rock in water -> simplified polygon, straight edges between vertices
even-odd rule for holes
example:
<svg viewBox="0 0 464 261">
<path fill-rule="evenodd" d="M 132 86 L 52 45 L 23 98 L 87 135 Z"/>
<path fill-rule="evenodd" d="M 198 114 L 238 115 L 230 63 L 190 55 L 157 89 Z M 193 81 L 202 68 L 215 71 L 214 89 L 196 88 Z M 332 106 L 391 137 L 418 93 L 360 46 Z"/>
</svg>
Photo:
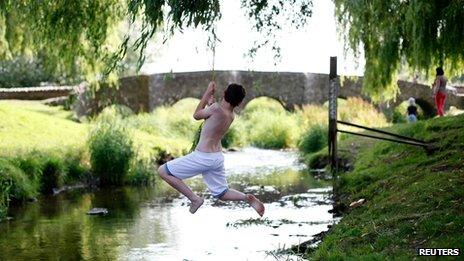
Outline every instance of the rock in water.
<svg viewBox="0 0 464 261">
<path fill-rule="evenodd" d="M 93 208 L 86 213 L 89 215 L 104 215 L 108 214 L 108 210 L 105 208 Z"/>
<path fill-rule="evenodd" d="M 275 187 L 271 186 L 249 186 L 244 189 L 245 194 L 246 193 L 250 193 L 260 197 L 260 200 L 263 200 L 269 202 L 273 202 L 277 200 L 280 196 L 280 193 Z"/>
<path fill-rule="evenodd" d="M 250 187 L 246 187 L 244 190 L 245 193 L 251 193 L 262 194 L 266 193 L 273 194 L 280 194 L 280 193 L 275 187 L 271 186 L 248 186 Z"/>
</svg>

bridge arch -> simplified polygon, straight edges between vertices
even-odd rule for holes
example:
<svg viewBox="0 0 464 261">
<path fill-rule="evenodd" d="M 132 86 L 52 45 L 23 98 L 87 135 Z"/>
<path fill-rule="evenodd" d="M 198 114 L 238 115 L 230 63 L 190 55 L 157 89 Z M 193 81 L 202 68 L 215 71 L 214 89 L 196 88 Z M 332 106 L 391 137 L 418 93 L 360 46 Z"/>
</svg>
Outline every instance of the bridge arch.
<svg viewBox="0 0 464 261">
<path fill-rule="evenodd" d="M 264 96 L 255 97 L 242 104 L 241 105 L 240 111 L 246 111 L 254 108 L 249 106 L 258 106 L 263 105 L 268 108 L 276 108 L 276 110 L 283 110 L 281 111 L 287 110 L 288 112 L 288 109 L 283 102 L 276 98 L 266 96 L 262 95 Z"/>
<path fill-rule="evenodd" d="M 255 97 L 246 99 L 239 105 L 238 112 L 242 112 L 242 111 L 246 110 L 247 106 L 256 102 L 266 102 L 266 100 L 277 105 L 282 109 L 284 110 L 291 111 L 286 105 L 283 101 L 279 100 L 278 98 L 262 95 Z M 200 99 L 193 97 L 183 97 L 185 98 L 181 98 L 178 100 L 172 100 L 171 103 L 168 103 L 164 106 L 177 106 L 182 108 L 187 107 L 194 107 L 199 103 Z M 221 101 L 222 97 L 216 95 L 216 101 L 219 102 Z M 272 106 L 274 105 L 269 105 Z"/>
<path fill-rule="evenodd" d="M 240 106 L 240 111 L 241 111 L 245 110 L 250 103 L 252 104 L 256 102 L 265 102 L 266 100 L 272 103 L 279 104 L 282 108 L 283 109 L 289 111 L 291 111 L 295 108 L 287 106 L 287 104 L 283 101 L 278 98 L 270 96 L 264 95 L 258 95 L 260 96 L 250 97 L 245 99 Z"/>
<path fill-rule="evenodd" d="M 151 111 L 159 106 L 171 105 L 184 98 L 189 97 L 200 99 L 211 78 L 211 71 L 201 72 L 167 73 L 133 76 L 120 79 L 119 90 L 106 91 L 102 87 L 94 97 L 79 94 L 79 103 L 75 109 L 78 115 L 87 115 L 101 107 L 102 101 L 106 96 L 111 97 L 113 102 L 126 105 L 136 112 Z M 215 79 L 217 87 L 218 97 L 229 83 L 240 83 L 247 89 L 247 96 L 241 106 L 242 110 L 252 99 L 264 96 L 277 100 L 288 110 L 292 110 L 297 106 L 308 104 L 324 104 L 328 99 L 328 75 L 311 73 L 237 71 L 236 71 L 215 71 Z M 413 96 L 431 117 L 434 102 L 431 93 L 430 87 L 422 84 L 398 81 L 400 93 L 394 102 L 381 105 L 390 108 L 394 107 Z M 364 97 L 362 93 L 362 83 L 363 77 L 356 77 L 356 79 L 345 80 L 339 94 L 343 97 Z M 455 106 L 462 107 L 464 98 L 451 98 L 447 100 L 447 106 Z M 110 95 L 102 95 L 109 92 Z"/>
<path fill-rule="evenodd" d="M 419 120 L 432 118 L 436 115 L 436 111 L 434 106 L 428 101 L 420 98 L 416 98 L 418 99 L 415 99 L 416 106 L 418 109 L 418 114 Z M 406 114 L 407 108 L 409 104 L 407 100 L 403 101 L 392 108 L 392 116 L 391 120 L 395 123 L 404 122 L 406 122 Z"/>
<path fill-rule="evenodd" d="M 305 103 L 305 84 L 306 78 L 304 74 L 300 73 L 277 73 L 263 72 L 241 71 L 217 71 L 215 78 L 217 85 L 218 96 L 220 96 L 225 88 L 231 83 L 238 83 L 243 85 L 247 91 L 247 95 L 240 108 L 243 109 L 249 101 L 259 97 L 264 96 L 277 100 L 288 110 L 292 110 L 295 105 L 300 105 Z M 211 72 L 192 72 L 188 73 L 176 73 L 169 77 L 163 74 L 153 75 L 149 76 L 149 91 L 150 109 L 158 106 L 172 104 L 176 101 L 184 97 L 188 97 L 201 98 L 206 87 L 211 79 Z M 293 86 L 288 85 L 293 83 Z"/>
<path fill-rule="evenodd" d="M 421 98 L 416 98 L 415 101 L 417 105 L 421 108 L 423 112 L 423 116 L 425 119 L 432 118 L 436 115 L 436 110 L 433 104 L 426 100 Z"/>
<path fill-rule="evenodd" d="M 178 100 L 173 101 L 171 104 L 167 104 L 167 106 L 180 106 L 189 105 L 195 103 L 195 106 L 201 100 L 195 97 L 184 97 Z"/>
</svg>

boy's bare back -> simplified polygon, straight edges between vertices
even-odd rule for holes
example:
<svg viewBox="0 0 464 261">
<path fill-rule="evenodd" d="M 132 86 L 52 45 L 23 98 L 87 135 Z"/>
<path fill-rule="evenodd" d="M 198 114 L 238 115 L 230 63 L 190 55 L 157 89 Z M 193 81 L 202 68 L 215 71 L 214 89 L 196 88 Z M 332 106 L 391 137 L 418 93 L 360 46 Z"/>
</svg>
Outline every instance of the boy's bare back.
<svg viewBox="0 0 464 261">
<path fill-rule="evenodd" d="M 226 109 L 222 107 L 220 103 L 214 103 L 206 109 L 212 114 L 205 120 L 200 136 L 200 139 L 196 148 L 198 150 L 204 152 L 217 152 L 222 150 L 221 140 L 229 128 L 234 119 L 234 112 Z"/>
</svg>

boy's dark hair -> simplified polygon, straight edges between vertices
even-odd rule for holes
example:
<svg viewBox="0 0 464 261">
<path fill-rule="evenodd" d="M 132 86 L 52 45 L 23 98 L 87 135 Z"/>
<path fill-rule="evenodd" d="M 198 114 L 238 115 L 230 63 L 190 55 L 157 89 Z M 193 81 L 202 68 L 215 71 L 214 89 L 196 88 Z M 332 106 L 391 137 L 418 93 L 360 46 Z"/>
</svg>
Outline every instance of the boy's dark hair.
<svg viewBox="0 0 464 261">
<path fill-rule="evenodd" d="M 444 71 L 443 71 L 442 67 L 437 67 L 436 70 L 436 75 L 439 76 L 444 75 Z"/>
<path fill-rule="evenodd" d="M 227 89 L 225 90 L 224 99 L 233 106 L 235 107 L 239 105 L 243 100 L 246 94 L 245 88 L 243 86 L 238 84 L 233 83 L 228 85 Z"/>
</svg>

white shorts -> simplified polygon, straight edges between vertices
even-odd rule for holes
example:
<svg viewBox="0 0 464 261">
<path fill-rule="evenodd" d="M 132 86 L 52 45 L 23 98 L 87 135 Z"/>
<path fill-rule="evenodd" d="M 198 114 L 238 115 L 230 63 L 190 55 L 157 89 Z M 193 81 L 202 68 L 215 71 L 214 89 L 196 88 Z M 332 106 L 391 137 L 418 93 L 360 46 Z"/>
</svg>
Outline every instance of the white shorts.
<svg viewBox="0 0 464 261">
<path fill-rule="evenodd" d="M 224 163 L 224 157 L 222 152 L 217 152 L 209 153 L 196 151 L 179 158 L 170 161 L 165 164 L 166 171 L 171 175 L 181 179 L 186 179 L 197 175 L 202 174 L 204 181 L 214 197 L 219 198 L 225 194 L 228 190 L 228 184 L 225 176 Z"/>
</svg>

